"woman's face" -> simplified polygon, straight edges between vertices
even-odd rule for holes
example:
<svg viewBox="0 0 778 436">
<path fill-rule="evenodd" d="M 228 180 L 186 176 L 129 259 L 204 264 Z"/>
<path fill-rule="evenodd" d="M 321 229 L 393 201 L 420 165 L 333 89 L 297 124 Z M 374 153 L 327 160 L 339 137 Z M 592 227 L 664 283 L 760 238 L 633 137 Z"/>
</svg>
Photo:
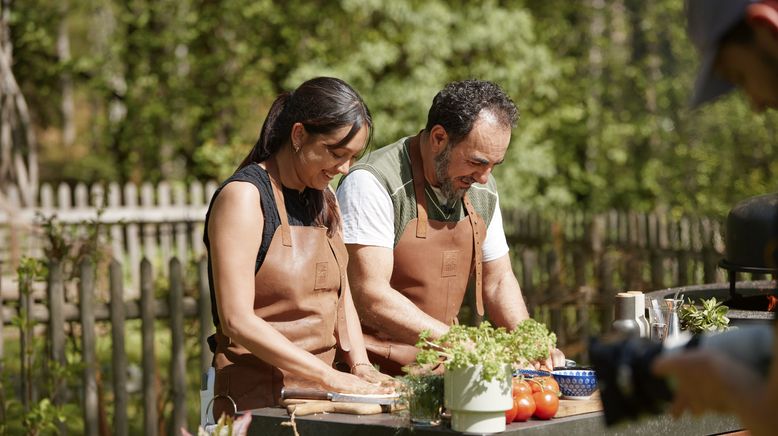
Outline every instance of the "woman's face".
<svg viewBox="0 0 778 436">
<path fill-rule="evenodd" d="M 293 151 L 297 157 L 295 168 L 299 179 L 305 186 L 323 191 L 338 173 L 346 175 L 355 157 L 362 151 L 366 144 L 368 136 L 368 128 L 364 124 L 360 129 L 345 145 L 337 146 L 348 134 L 353 126 L 346 126 L 324 134 L 308 133 L 302 125 L 298 123 L 294 126 L 292 135 L 296 145 L 300 146 L 298 151 Z"/>
</svg>

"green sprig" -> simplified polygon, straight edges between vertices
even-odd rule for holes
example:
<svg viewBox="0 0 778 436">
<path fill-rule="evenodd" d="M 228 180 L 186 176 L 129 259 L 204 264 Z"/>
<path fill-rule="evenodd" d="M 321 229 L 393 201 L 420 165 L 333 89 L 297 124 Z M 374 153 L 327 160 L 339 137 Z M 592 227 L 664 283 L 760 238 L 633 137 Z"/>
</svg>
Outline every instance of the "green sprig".
<svg viewBox="0 0 778 436">
<path fill-rule="evenodd" d="M 702 309 L 693 304 L 684 304 L 680 310 L 680 317 L 682 328 L 688 330 L 692 333 L 723 331 L 728 329 L 729 319 L 726 315 L 729 308 L 713 297 L 706 300 L 702 300 Z"/>
<path fill-rule="evenodd" d="M 430 339 L 430 332 L 426 331 L 422 332 L 416 345 L 420 350 L 417 356 L 417 362 L 422 365 L 434 364 L 442 360 L 447 369 L 455 369 L 478 365 L 482 367 L 483 378 L 488 381 L 503 373 L 505 365 L 515 365 L 523 366 L 530 362 L 541 360 L 549 357 L 549 351 L 556 343 L 556 336 L 547 330 L 545 326 L 529 318 L 521 323 L 511 332 L 502 327 L 496 328 L 486 321 L 477 326 L 453 325 L 448 332 L 436 340 Z"/>
</svg>

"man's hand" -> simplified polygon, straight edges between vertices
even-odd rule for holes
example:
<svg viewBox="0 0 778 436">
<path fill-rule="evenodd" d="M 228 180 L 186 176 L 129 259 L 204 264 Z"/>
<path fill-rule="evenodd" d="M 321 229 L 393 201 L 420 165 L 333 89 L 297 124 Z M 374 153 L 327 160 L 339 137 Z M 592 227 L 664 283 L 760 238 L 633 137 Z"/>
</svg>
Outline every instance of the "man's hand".
<svg viewBox="0 0 778 436">
<path fill-rule="evenodd" d="M 565 358 L 564 354 L 560 350 L 556 348 L 549 349 L 549 357 L 544 361 L 538 361 L 533 363 L 535 369 L 545 369 L 551 371 L 556 367 L 565 367 Z"/>
</svg>

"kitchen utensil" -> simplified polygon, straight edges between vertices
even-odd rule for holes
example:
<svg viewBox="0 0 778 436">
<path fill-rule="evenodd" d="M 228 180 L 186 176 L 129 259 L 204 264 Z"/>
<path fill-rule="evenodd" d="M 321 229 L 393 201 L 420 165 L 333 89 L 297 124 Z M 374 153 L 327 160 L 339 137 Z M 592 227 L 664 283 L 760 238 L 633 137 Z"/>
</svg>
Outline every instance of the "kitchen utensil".
<svg viewBox="0 0 778 436">
<path fill-rule="evenodd" d="M 588 400 L 592 394 L 597 388 L 597 382 L 594 370 L 557 370 L 552 373 L 559 386 L 563 397 L 569 399 L 577 399 Z"/>
<path fill-rule="evenodd" d="M 527 369 L 520 369 L 513 372 L 513 376 L 517 376 L 521 375 L 525 378 L 543 377 L 547 377 L 552 375 L 550 371 L 541 370 Z"/>
<path fill-rule="evenodd" d="M 633 294 L 623 292 L 616 294 L 615 303 L 615 318 L 611 326 L 612 330 L 621 334 L 628 336 L 643 336 L 642 327 L 637 319 L 638 317 L 636 301 L 636 296 Z"/>
<path fill-rule="evenodd" d="M 283 388 L 281 392 L 281 399 L 301 399 L 328 400 L 334 402 L 365 403 L 370 404 L 389 405 L 399 401 L 399 394 L 362 395 L 358 394 L 349 394 L 325 391 L 316 389 L 302 388 Z"/>
<path fill-rule="evenodd" d="M 677 299 L 664 299 L 664 306 L 662 310 L 667 326 L 667 331 L 666 338 L 674 338 L 679 335 L 681 331 L 680 322 L 680 317 L 679 313 L 683 300 Z"/>
</svg>

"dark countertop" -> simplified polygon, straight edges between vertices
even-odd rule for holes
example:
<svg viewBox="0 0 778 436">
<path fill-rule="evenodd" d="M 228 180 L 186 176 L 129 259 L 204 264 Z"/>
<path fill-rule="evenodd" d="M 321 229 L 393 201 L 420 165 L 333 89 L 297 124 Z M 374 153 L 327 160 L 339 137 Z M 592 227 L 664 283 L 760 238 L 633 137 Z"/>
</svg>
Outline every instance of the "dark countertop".
<svg viewBox="0 0 778 436">
<path fill-rule="evenodd" d="M 686 416 L 678 420 L 674 420 L 668 415 L 655 416 L 636 422 L 626 423 L 610 429 L 606 428 L 601 412 L 596 412 L 545 421 L 533 420 L 522 423 L 511 423 L 501 435 L 542 436 L 562 435 L 566 436 L 635 435 L 653 436 L 658 435 L 674 436 L 681 435 L 706 435 L 723 433 L 743 429 L 734 417 L 712 415 L 706 415 L 696 418 Z M 322 414 L 294 418 L 299 436 L 327 436 L 331 435 L 344 436 L 400 436 L 404 435 L 421 436 L 439 436 L 445 434 L 462 434 L 445 427 L 409 427 L 407 412 L 392 414 L 364 415 Z M 284 408 L 264 408 L 252 411 L 253 416 L 248 436 L 286 436 L 295 435 L 291 427 L 281 424 L 291 421 Z"/>
</svg>

